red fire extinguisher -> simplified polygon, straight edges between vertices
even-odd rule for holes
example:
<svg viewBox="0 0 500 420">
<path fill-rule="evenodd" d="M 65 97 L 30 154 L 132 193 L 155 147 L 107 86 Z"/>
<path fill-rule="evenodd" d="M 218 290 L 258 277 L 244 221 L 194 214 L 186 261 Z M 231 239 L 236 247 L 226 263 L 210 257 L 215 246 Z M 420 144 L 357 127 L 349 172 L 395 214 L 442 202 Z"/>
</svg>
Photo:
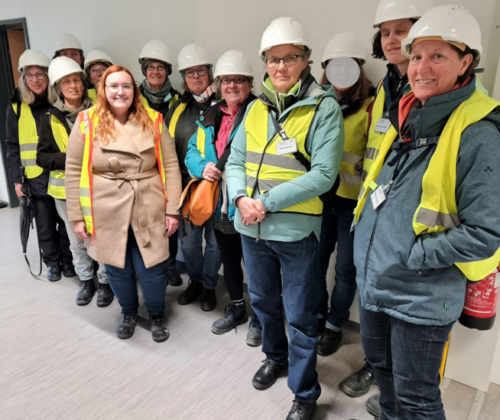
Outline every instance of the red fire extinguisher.
<svg viewBox="0 0 500 420">
<path fill-rule="evenodd" d="M 468 281 L 467 284 L 465 300 L 463 311 L 458 321 L 466 327 L 473 329 L 484 330 L 488 330 L 492 328 L 495 321 L 500 282 L 500 265 L 494 272 L 484 279 L 476 282 Z"/>
</svg>

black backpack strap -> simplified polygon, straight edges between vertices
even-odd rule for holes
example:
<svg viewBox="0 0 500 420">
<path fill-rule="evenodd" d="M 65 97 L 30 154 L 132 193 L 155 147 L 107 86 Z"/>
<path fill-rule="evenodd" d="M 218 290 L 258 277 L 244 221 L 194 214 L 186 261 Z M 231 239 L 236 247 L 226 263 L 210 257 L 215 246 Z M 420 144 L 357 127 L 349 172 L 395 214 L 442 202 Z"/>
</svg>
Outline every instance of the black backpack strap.
<svg viewBox="0 0 500 420">
<path fill-rule="evenodd" d="M 396 155 L 388 164 L 391 167 L 395 165 L 405 154 L 413 150 L 424 147 L 435 145 L 438 143 L 440 137 L 421 138 L 409 143 L 394 143 L 390 148 L 399 152 Z"/>
</svg>

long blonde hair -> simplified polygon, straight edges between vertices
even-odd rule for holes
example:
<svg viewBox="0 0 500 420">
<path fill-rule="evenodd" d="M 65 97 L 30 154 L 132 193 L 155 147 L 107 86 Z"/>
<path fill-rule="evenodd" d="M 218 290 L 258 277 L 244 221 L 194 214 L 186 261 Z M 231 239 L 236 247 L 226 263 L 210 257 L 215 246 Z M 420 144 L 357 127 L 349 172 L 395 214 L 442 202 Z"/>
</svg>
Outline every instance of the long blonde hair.
<svg viewBox="0 0 500 420">
<path fill-rule="evenodd" d="M 28 86 L 25 78 L 27 73 L 31 67 L 37 67 L 45 76 L 47 83 L 47 101 L 52 105 L 57 100 L 58 96 L 55 90 L 51 85 L 49 81 L 47 69 L 37 66 L 26 66 L 23 71 L 19 80 L 19 88 L 20 96 L 21 100 L 29 105 L 33 104 L 35 100 L 35 95 L 32 91 Z"/>
<path fill-rule="evenodd" d="M 105 90 L 105 84 L 108 76 L 116 72 L 126 72 L 130 77 L 134 92 L 134 99 L 129 109 L 130 111 L 127 121 L 131 122 L 142 128 L 142 133 L 154 133 L 154 124 L 142 102 L 142 97 L 132 75 L 128 69 L 122 66 L 114 65 L 107 69 L 100 81 L 98 90 L 95 115 L 99 120 L 95 132 L 95 138 L 99 138 L 100 144 L 105 145 L 109 143 L 110 139 L 115 142 L 117 135 L 114 125 L 115 117 L 107 100 Z"/>
</svg>

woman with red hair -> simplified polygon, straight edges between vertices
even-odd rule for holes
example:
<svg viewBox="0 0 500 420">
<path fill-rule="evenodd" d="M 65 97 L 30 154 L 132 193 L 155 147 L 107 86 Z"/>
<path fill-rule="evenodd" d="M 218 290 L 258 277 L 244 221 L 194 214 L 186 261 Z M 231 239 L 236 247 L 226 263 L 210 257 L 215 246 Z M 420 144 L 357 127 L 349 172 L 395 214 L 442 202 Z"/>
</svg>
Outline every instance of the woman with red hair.
<svg viewBox="0 0 500 420">
<path fill-rule="evenodd" d="M 177 206 L 181 193 L 181 177 L 174 145 L 160 113 L 143 106 L 140 93 L 130 72 L 122 66 L 112 66 L 107 69 L 100 82 L 95 108 L 81 112 L 69 139 L 66 168 L 66 189 L 69 219 L 73 224 L 75 233 L 85 241 L 89 254 L 98 261 L 105 264 L 111 286 L 121 306 L 123 315 L 117 331 L 117 336 L 123 339 L 131 337 L 134 332 L 139 304 L 135 276 L 139 279 L 144 299 L 152 324 L 153 341 L 164 342 L 169 336 L 164 317 L 165 297 L 167 282 L 164 261 L 169 257 L 168 239 L 177 229 L 179 224 Z"/>
</svg>

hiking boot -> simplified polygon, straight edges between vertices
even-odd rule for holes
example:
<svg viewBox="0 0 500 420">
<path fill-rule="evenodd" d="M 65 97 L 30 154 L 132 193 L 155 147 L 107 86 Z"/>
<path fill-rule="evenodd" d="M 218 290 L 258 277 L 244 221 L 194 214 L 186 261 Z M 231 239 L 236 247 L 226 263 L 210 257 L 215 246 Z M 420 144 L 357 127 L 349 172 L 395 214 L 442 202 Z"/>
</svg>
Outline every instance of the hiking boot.
<svg viewBox="0 0 500 420">
<path fill-rule="evenodd" d="M 173 286 L 175 287 L 180 286 L 183 284 L 183 280 L 178 272 L 175 268 L 171 268 L 166 270 L 168 285 Z"/>
<path fill-rule="evenodd" d="M 366 405 L 366 409 L 368 413 L 377 418 L 381 417 L 380 398 L 380 393 L 379 393 L 372 396 L 367 400 Z"/>
<path fill-rule="evenodd" d="M 215 289 L 204 289 L 201 300 L 200 305 L 201 309 L 204 311 L 211 311 L 216 308 L 217 301 L 215 293 Z"/>
<path fill-rule="evenodd" d="M 99 287 L 97 291 L 97 306 L 103 308 L 101 307 L 106 307 L 110 305 L 112 303 L 114 296 L 114 294 L 109 284 L 107 284 L 99 283 Z"/>
<path fill-rule="evenodd" d="M 218 335 L 226 333 L 233 329 L 237 330 L 237 326 L 246 323 L 248 320 L 248 316 L 246 310 L 246 305 L 245 301 L 236 303 L 230 302 L 228 306 L 224 310 L 224 316 L 213 323 L 212 328 L 212 332 Z"/>
<path fill-rule="evenodd" d="M 359 397 L 365 395 L 376 382 L 373 369 L 370 364 L 366 362 L 362 369 L 355 373 L 350 376 L 341 383 L 340 387 L 348 396 L 353 397 Z"/>
<path fill-rule="evenodd" d="M 327 356 L 331 355 L 337 351 L 339 347 L 340 343 L 342 339 L 342 331 L 337 332 L 332 330 L 326 327 L 318 342 L 318 346 L 317 353 L 322 356 Z"/>
<path fill-rule="evenodd" d="M 170 334 L 167 328 L 164 313 L 159 315 L 154 315 L 150 316 L 152 323 L 151 327 L 152 337 L 155 342 L 163 342 L 168 339 Z"/>
<path fill-rule="evenodd" d="M 76 301 L 77 306 L 83 306 L 87 305 L 91 302 L 96 290 L 95 284 L 93 279 L 89 279 L 91 280 L 81 281 L 79 290 L 77 294 Z"/>
<path fill-rule="evenodd" d="M 264 390 L 269 388 L 275 383 L 279 376 L 286 374 L 288 367 L 288 363 L 282 364 L 284 365 L 279 365 L 274 362 L 270 360 L 265 360 L 262 365 L 256 373 L 253 378 L 252 383 L 254 387 L 259 390 Z"/>
<path fill-rule="evenodd" d="M 203 294 L 204 290 L 203 284 L 201 282 L 197 282 L 190 278 L 188 286 L 184 292 L 180 294 L 177 300 L 179 305 L 185 305 L 193 303 L 197 298 Z"/>
<path fill-rule="evenodd" d="M 75 268 L 74 270 L 74 265 L 70 262 L 62 265 L 62 274 L 67 278 L 75 277 L 76 275 Z"/>
<path fill-rule="evenodd" d="M 315 402 L 307 403 L 303 403 L 298 401 L 294 401 L 291 410 L 287 416 L 286 420 L 312 420 L 317 407 L 317 403 Z"/>
<path fill-rule="evenodd" d="M 122 313 L 122 317 L 119 325 L 116 332 L 118 338 L 123 339 L 127 339 L 133 336 L 138 316 L 137 312 L 135 313 Z"/>
<path fill-rule="evenodd" d="M 249 330 L 247 334 L 246 341 L 246 345 L 253 347 L 257 347 L 262 345 L 262 328 L 260 324 L 256 315 L 254 314 L 251 319 L 249 326 Z"/>
<path fill-rule="evenodd" d="M 58 265 L 48 266 L 47 277 L 47 279 L 52 282 L 59 281 L 62 277 L 61 272 L 61 268 L 60 264 L 56 264 Z"/>
</svg>

